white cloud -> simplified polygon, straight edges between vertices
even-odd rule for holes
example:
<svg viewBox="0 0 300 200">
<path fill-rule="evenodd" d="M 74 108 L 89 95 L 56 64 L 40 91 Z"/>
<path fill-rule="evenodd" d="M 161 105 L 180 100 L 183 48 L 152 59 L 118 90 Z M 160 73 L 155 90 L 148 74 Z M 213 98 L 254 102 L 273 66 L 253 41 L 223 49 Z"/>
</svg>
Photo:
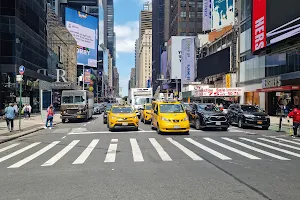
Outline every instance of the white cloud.
<svg viewBox="0 0 300 200">
<path fill-rule="evenodd" d="M 133 21 L 129 22 L 125 23 L 127 24 L 115 25 L 114 29 L 116 34 L 116 49 L 117 53 L 123 52 L 128 53 L 133 53 L 135 50 L 135 41 L 139 36 L 139 22 L 137 21 Z"/>
</svg>

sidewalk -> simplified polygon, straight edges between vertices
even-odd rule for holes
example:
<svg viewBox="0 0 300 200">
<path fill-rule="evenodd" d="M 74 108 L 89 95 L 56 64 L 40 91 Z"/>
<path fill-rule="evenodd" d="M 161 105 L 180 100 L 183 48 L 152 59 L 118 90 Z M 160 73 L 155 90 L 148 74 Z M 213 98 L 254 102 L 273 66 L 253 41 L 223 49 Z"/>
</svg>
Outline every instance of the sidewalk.
<svg viewBox="0 0 300 200">
<path fill-rule="evenodd" d="M 35 132 L 44 128 L 45 126 L 46 116 L 46 112 L 41 113 L 43 114 L 32 115 L 30 120 L 28 119 L 21 118 L 21 131 L 19 131 L 19 118 L 14 119 L 14 130 L 15 131 L 11 132 L 8 131 L 6 121 L 1 119 L 0 122 L 0 143 L 2 143 L 19 137 Z M 53 121 L 53 125 L 55 125 L 61 122 L 60 118 L 60 114 L 56 114 Z"/>
</svg>

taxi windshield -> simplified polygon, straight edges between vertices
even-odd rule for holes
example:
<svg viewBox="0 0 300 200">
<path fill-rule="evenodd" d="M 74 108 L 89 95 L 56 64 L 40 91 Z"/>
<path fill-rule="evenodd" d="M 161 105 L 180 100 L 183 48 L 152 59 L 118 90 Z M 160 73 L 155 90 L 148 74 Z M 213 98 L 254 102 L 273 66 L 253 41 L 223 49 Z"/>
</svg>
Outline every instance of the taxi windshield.
<svg viewBox="0 0 300 200">
<path fill-rule="evenodd" d="M 180 104 L 161 104 L 160 107 L 160 112 L 163 113 L 183 113 L 184 111 L 183 106 Z"/>
<path fill-rule="evenodd" d="M 151 110 L 151 105 L 146 105 L 145 108 L 145 110 Z"/>
<path fill-rule="evenodd" d="M 133 111 L 134 110 L 130 107 L 113 107 L 111 112 L 114 113 L 132 113 Z"/>
</svg>

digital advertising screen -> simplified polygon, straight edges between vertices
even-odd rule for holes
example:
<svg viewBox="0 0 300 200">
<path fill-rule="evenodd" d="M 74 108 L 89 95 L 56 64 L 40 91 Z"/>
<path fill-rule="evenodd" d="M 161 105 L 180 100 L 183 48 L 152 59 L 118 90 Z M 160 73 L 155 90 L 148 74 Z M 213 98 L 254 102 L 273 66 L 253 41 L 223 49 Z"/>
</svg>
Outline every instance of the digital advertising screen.
<svg viewBox="0 0 300 200">
<path fill-rule="evenodd" d="M 84 65 L 92 67 L 97 67 L 97 51 L 98 43 L 97 39 L 98 29 L 98 18 L 92 16 L 77 10 L 71 9 L 66 7 L 65 12 L 65 23 L 66 27 L 75 39 L 77 43 L 77 65 Z"/>
<path fill-rule="evenodd" d="M 289 0 L 285 1 L 281 0 L 253 0 L 252 13 L 252 51 L 255 52 L 273 44 L 283 41 L 300 33 L 300 13 L 299 9 L 300 5 L 300 0 Z"/>
</svg>

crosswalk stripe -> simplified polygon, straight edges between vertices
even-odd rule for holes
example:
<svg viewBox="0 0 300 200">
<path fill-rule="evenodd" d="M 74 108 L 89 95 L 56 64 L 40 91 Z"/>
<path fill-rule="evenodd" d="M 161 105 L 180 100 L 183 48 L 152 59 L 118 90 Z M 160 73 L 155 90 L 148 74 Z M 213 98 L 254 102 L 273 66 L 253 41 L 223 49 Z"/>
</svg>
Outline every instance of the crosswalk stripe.
<svg viewBox="0 0 300 200">
<path fill-rule="evenodd" d="M 98 143 L 99 141 L 99 139 L 94 139 L 88 146 L 81 154 L 72 164 L 83 164 L 91 153 Z"/>
<path fill-rule="evenodd" d="M 111 143 L 109 146 L 106 156 L 105 160 L 104 161 L 105 163 L 110 162 L 115 162 L 117 149 L 117 144 L 115 143 Z M 116 142 L 119 140 L 117 139 L 112 139 L 111 142 Z"/>
<path fill-rule="evenodd" d="M 0 163 L 19 154 L 34 147 L 35 146 L 41 143 L 42 142 L 37 142 L 33 143 L 23 148 L 12 153 L 1 158 L 0 159 Z"/>
<path fill-rule="evenodd" d="M 229 150 L 241 155 L 246 157 L 250 159 L 256 159 L 258 160 L 262 158 L 260 158 L 245 152 L 229 146 L 225 144 L 219 142 L 210 138 L 203 138 L 206 140 L 212 143 L 222 147 Z"/>
<path fill-rule="evenodd" d="M 202 144 L 201 144 L 190 138 L 186 138 L 184 139 L 191 143 L 205 151 L 206 151 L 211 154 L 221 159 L 222 160 L 233 160 L 229 157 L 225 156 L 225 155 L 218 152 Z"/>
<path fill-rule="evenodd" d="M 295 142 L 293 141 L 280 138 L 275 138 L 275 139 L 286 142 L 298 145 L 300 145 L 300 143 L 299 142 Z"/>
<path fill-rule="evenodd" d="M 266 144 L 253 140 L 245 138 L 241 138 L 239 139 L 243 140 L 257 144 L 271 149 L 275 150 L 291 155 L 298 157 L 300 157 L 300 154 L 297 154 L 297 153 L 286 150 L 279 148 Z"/>
<path fill-rule="evenodd" d="M 144 160 L 140 149 L 136 139 L 134 138 L 130 138 L 131 148 L 132 146 L 132 151 L 134 162 L 143 162 Z"/>
<path fill-rule="evenodd" d="M 55 141 L 53 142 L 40 150 L 33 154 L 12 165 L 7 168 L 18 168 L 34 159 L 41 155 L 52 148 L 60 142 L 61 141 Z"/>
<path fill-rule="evenodd" d="M 294 139 L 292 140 L 299 141 L 300 141 L 300 139 Z"/>
<path fill-rule="evenodd" d="M 223 139 L 236 144 L 249 149 L 255 151 L 269 156 L 280 160 L 290 160 L 290 159 L 280 156 L 277 155 L 263 150 L 255 147 L 253 147 L 244 143 L 228 138 L 224 137 L 221 138 Z"/>
<path fill-rule="evenodd" d="M 72 142 L 58 153 L 50 159 L 40 166 L 50 166 L 54 164 L 60 159 L 69 151 L 81 140 L 73 140 Z"/>
<path fill-rule="evenodd" d="M 187 148 L 171 138 L 166 138 L 167 140 L 178 148 L 188 156 L 192 159 L 195 160 L 203 160 L 203 159 L 192 151 Z"/>
<path fill-rule="evenodd" d="M 153 146 L 156 150 L 159 155 L 163 161 L 172 161 L 171 157 L 168 154 L 163 148 L 157 141 L 155 138 L 149 138 L 149 140 Z"/>
<path fill-rule="evenodd" d="M 61 128 L 59 129 L 55 129 L 54 128 L 53 133 L 68 133 L 70 130 L 70 128 Z"/>
<path fill-rule="evenodd" d="M 285 144 L 278 142 L 263 138 L 259 138 L 257 139 L 261 140 L 275 144 L 286 147 L 297 150 L 300 150 L 300 148 L 298 147 L 293 146 Z"/>
<path fill-rule="evenodd" d="M 8 146 L 1 149 L 0 148 L 0 153 L 12 148 L 20 144 L 21 143 L 14 143 L 16 144 L 12 144 Z"/>
</svg>

